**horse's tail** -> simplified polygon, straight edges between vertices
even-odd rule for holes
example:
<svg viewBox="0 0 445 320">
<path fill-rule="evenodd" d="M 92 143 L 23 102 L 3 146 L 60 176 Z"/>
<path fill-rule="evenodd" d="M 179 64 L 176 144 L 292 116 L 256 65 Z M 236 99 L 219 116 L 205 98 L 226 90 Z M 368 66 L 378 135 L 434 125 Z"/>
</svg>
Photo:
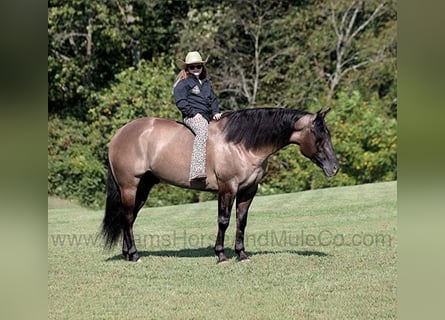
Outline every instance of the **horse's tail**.
<svg viewBox="0 0 445 320">
<path fill-rule="evenodd" d="M 104 238 L 105 242 L 105 247 L 110 248 L 114 246 L 118 240 L 122 232 L 123 226 L 123 218 L 124 214 L 123 209 L 119 187 L 115 180 L 111 170 L 110 163 L 108 163 L 107 191 L 106 205 L 105 209 L 105 213 L 102 225 L 102 234 Z"/>
</svg>

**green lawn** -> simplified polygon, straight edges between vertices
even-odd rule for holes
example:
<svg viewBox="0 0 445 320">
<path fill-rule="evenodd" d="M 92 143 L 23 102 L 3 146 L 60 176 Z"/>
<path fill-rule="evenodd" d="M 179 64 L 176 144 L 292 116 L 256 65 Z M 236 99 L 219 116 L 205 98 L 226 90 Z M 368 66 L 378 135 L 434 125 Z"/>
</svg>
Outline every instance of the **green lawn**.
<svg viewBox="0 0 445 320">
<path fill-rule="evenodd" d="M 49 318 L 54 319 L 390 319 L 396 319 L 397 241 L 397 182 L 388 182 L 356 186 L 324 189 L 290 194 L 256 197 L 251 208 L 246 233 L 246 248 L 251 256 L 251 263 L 237 263 L 233 249 L 235 220 L 233 219 L 227 233 L 226 243 L 228 256 L 231 260 L 228 265 L 217 265 L 212 250 L 216 233 L 216 202 L 142 209 L 135 225 L 136 242 L 142 258 L 142 263 L 128 263 L 120 258 L 120 246 L 110 251 L 103 250 L 101 240 L 97 236 L 103 212 L 90 210 L 55 199 L 49 199 L 48 222 L 48 268 Z"/>
</svg>

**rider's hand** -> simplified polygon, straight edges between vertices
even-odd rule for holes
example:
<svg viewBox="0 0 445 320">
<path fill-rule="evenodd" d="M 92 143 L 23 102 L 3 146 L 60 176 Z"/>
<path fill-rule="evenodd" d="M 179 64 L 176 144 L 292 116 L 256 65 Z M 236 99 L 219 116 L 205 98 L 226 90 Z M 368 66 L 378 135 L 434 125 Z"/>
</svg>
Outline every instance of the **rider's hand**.
<svg viewBox="0 0 445 320">
<path fill-rule="evenodd" d="M 218 113 L 213 116 L 213 120 L 217 120 L 216 121 L 220 119 L 222 114 L 220 113 Z"/>
</svg>

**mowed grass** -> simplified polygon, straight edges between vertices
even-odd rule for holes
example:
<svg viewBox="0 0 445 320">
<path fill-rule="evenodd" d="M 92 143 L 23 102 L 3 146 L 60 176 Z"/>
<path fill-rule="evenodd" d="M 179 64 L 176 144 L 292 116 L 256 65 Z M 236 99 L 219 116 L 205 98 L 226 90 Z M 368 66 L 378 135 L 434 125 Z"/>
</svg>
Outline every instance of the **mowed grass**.
<svg viewBox="0 0 445 320">
<path fill-rule="evenodd" d="M 246 234 L 246 247 L 251 256 L 251 263 L 237 263 L 233 249 L 235 225 L 234 212 L 226 240 L 227 253 L 230 259 L 229 265 L 217 265 L 212 250 L 216 232 L 216 202 L 143 209 L 139 214 L 135 227 L 136 241 L 143 261 L 139 263 L 127 263 L 120 258 L 120 245 L 110 251 L 104 250 L 97 234 L 103 215 L 103 211 L 91 211 L 72 204 L 49 199 L 48 222 L 48 265 L 49 319 L 392 319 L 396 319 L 397 241 L 396 181 L 383 183 L 325 189 L 255 198 L 250 211 Z"/>
</svg>

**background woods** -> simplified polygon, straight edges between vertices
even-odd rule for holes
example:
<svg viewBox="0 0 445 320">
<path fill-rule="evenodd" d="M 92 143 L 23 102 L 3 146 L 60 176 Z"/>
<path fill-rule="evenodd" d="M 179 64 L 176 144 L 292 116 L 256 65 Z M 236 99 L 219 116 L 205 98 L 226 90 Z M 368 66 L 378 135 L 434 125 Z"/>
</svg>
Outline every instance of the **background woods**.
<svg viewBox="0 0 445 320">
<path fill-rule="evenodd" d="M 266 177 L 260 187 L 260 194 L 291 192 L 313 188 L 392 180 L 396 179 L 397 53 L 397 2 L 392 0 L 286 1 L 206 1 L 202 0 L 180 1 L 153 0 L 149 1 L 121 1 L 50 0 L 48 10 L 48 192 L 52 195 L 79 200 L 82 204 L 95 207 L 102 206 L 104 202 L 107 143 L 118 127 L 138 117 L 149 115 L 181 120 L 172 98 L 172 85 L 176 72 L 174 60 L 185 56 L 188 51 L 199 50 L 205 57 L 209 56 L 209 73 L 223 111 L 261 106 L 299 108 L 315 111 L 328 105 L 333 108 L 327 119 L 341 166 L 341 172 L 331 180 L 326 180 L 320 170 L 297 153 L 296 148 L 291 146 L 272 157 Z M 209 199 L 212 195 L 160 185 L 150 196 L 149 205 L 165 205 Z"/>
</svg>

